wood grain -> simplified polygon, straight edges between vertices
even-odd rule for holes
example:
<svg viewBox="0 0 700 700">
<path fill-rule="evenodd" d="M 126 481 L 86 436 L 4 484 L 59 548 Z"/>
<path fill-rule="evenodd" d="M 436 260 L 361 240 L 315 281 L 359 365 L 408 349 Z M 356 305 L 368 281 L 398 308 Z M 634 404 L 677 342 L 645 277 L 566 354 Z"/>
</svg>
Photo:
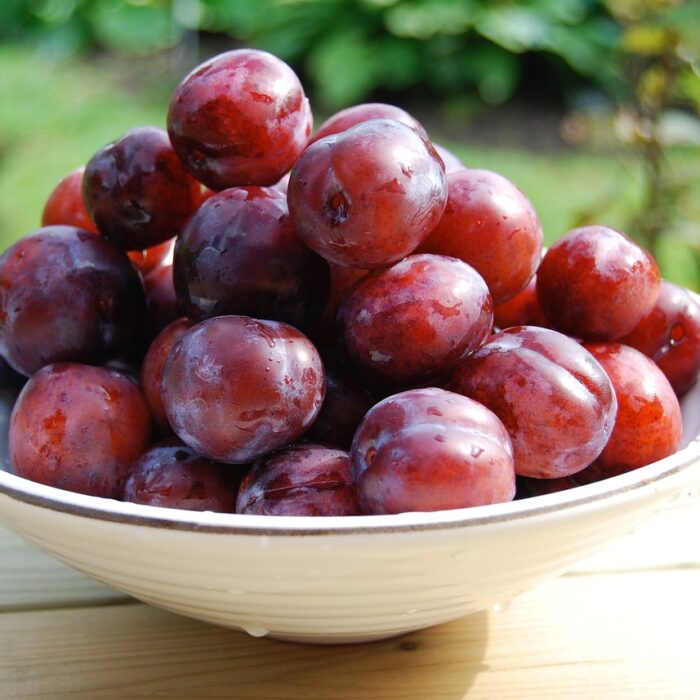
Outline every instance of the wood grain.
<svg viewBox="0 0 700 700">
<path fill-rule="evenodd" d="M 181 618 L 125 599 L 38 554 L 7 533 L 0 532 L 0 699 L 23 698 L 120 699 L 159 697 L 171 699 L 232 698 L 239 700 L 325 700 L 457 700 L 574 699 L 695 700 L 700 697 L 700 504 L 688 503 L 650 521 L 644 528 L 578 567 L 575 571 L 519 597 L 506 610 L 479 614 L 449 624 L 379 643 L 338 647 L 301 646 L 260 639 Z M 11 610 L 17 600 L 34 609 Z"/>
</svg>

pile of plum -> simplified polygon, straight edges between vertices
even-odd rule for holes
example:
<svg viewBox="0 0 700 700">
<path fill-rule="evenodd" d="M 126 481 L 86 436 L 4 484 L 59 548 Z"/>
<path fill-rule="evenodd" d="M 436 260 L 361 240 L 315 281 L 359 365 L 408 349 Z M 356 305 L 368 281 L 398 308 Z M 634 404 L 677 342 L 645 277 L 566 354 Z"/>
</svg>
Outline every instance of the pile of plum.
<svg viewBox="0 0 700 700">
<path fill-rule="evenodd" d="M 137 127 L 97 152 L 85 167 L 66 175 L 46 202 L 41 228 L 14 243 L 0 259 L 0 354 L 13 370 L 29 378 L 14 406 L 10 430 L 11 461 L 17 475 L 71 491 L 163 507 L 274 515 L 353 515 L 453 509 L 508 501 L 523 496 L 560 490 L 641 467 L 677 451 L 683 429 L 678 399 L 700 371 L 700 308 L 686 291 L 662 280 L 653 258 L 623 234 L 601 225 L 571 230 L 542 256 L 542 229 L 531 203 L 511 182 L 496 173 L 465 167 L 450 153 L 432 143 L 417 120 L 395 106 L 363 103 L 330 117 L 312 137 L 312 114 L 298 78 L 284 62 L 259 50 L 236 50 L 215 57 L 188 74 L 171 99 L 166 130 Z"/>
</svg>

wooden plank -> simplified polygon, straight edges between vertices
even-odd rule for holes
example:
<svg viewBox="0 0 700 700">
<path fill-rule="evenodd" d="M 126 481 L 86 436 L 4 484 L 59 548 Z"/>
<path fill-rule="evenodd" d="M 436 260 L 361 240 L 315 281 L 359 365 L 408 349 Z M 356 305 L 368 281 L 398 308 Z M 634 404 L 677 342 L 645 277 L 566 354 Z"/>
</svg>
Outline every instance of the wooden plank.
<svg viewBox="0 0 700 700">
<path fill-rule="evenodd" d="M 700 698 L 700 668 L 697 652 L 700 635 L 700 570 L 685 570 L 559 579 L 515 600 L 505 612 L 481 613 L 459 621 L 392 640 L 356 646 L 319 647 L 284 644 L 198 623 L 141 605 L 0 614 L 0 685 L 3 699 L 27 698 L 120 699 L 163 697 L 173 700 L 199 698 L 235 698 L 239 700 L 321 699 L 348 700 L 457 700 L 468 696 L 470 700 L 575 699 L 591 698 L 652 700 Z"/>
<path fill-rule="evenodd" d="M 0 527 L 0 613 L 12 610 L 112 603 L 122 601 L 128 597 L 62 564 L 24 542 L 17 536 Z"/>
</svg>

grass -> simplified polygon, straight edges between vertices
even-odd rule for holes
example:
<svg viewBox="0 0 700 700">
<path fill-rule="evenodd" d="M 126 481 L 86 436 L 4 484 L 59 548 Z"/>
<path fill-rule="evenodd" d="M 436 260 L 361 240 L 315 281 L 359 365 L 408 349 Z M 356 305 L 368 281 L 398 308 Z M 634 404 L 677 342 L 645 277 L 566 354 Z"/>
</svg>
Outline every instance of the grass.
<svg viewBox="0 0 700 700">
<path fill-rule="evenodd" d="M 86 161 L 95 150 L 130 128 L 141 124 L 164 125 L 168 95 L 181 73 L 162 59 L 135 64 L 121 60 L 60 60 L 25 47 L 0 45 L 0 244 L 2 248 L 39 225 L 43 204 L 57 180 L 70 170 Z M 595 221 L 624 229 L 642 198 L 642 184 L 639 166 L 632 158 L 576 151 L 539 154 L 520 150 L 488 149 L 475 144 L 444 143 L 470 166 L 496 170 L 513 181 L 529 196 L 540 216 L 548 244 L 575 225 Z M 687 286 L 699 287 L 700 278 L 696 260 L 677 238 L 668 237 L 658 255 L 665 275 Z"/>
</svg>

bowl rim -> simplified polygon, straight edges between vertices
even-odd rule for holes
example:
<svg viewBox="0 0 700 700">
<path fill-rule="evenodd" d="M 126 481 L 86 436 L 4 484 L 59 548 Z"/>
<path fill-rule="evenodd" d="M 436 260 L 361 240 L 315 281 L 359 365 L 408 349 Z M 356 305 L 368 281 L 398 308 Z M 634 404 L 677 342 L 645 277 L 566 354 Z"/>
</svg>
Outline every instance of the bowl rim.
<svg viewBox="0 0 700 700">
<path fill-rule="evenodd" d="M 0 516 L 4 496 L 18 502 L 69 515 L 108 522 L 162 529 L 217 534 L 267 536 L 274 535 L 292 537 L 334 535 L 360 535 L 376 533 L 399 533 L 469 528 L 516 522 L 541 516 L 555 516 L 574 509 L 600 506 L 661 492 L 673 492 L 679 489 L 678 480 L 700 479 L 700 432 L 691 436 L 684 448 L 656 462 L 610 478 L 558 492 L 501 503 L 458 509 L 427 512 L 412 512 L 387 515 L 369 515 L 321 517 L 256 515 L 173 509 L 130 503 L 72 492 L 31 481 L 0 468 Z M 680 400 L 681 406 L 700 402 L 700 377 Z M 685 289 L 696 302 L 700 304 L 700 294 Z"/>
<path fill-rule="evenodd" d="M 624 474 L 559 492 L 503 503 L 459 509 L 386 515 L 335 516 L 319 518 L 296 516 L 275 516 L 179 510 L 131 503 L 76 493 L 34 482 L 0 469 L 0 495 L 27 505 L 93 520 L 163 529 L 218 534 L 266 536 L 274 535 L 291 536 L 353 535 L 376 533 L 394 533 L 469 528 L 515 522 L 540 516 L 555 515 L 577 508 L 592 507 L 660 492 L 678 490 L 675 477 L 687 475 L 695 465 L 700 475 L 700 434 L 684 448 L 666 458 Z M 0 497 L 0 512 L 4 509 Z"/>
</svg>

